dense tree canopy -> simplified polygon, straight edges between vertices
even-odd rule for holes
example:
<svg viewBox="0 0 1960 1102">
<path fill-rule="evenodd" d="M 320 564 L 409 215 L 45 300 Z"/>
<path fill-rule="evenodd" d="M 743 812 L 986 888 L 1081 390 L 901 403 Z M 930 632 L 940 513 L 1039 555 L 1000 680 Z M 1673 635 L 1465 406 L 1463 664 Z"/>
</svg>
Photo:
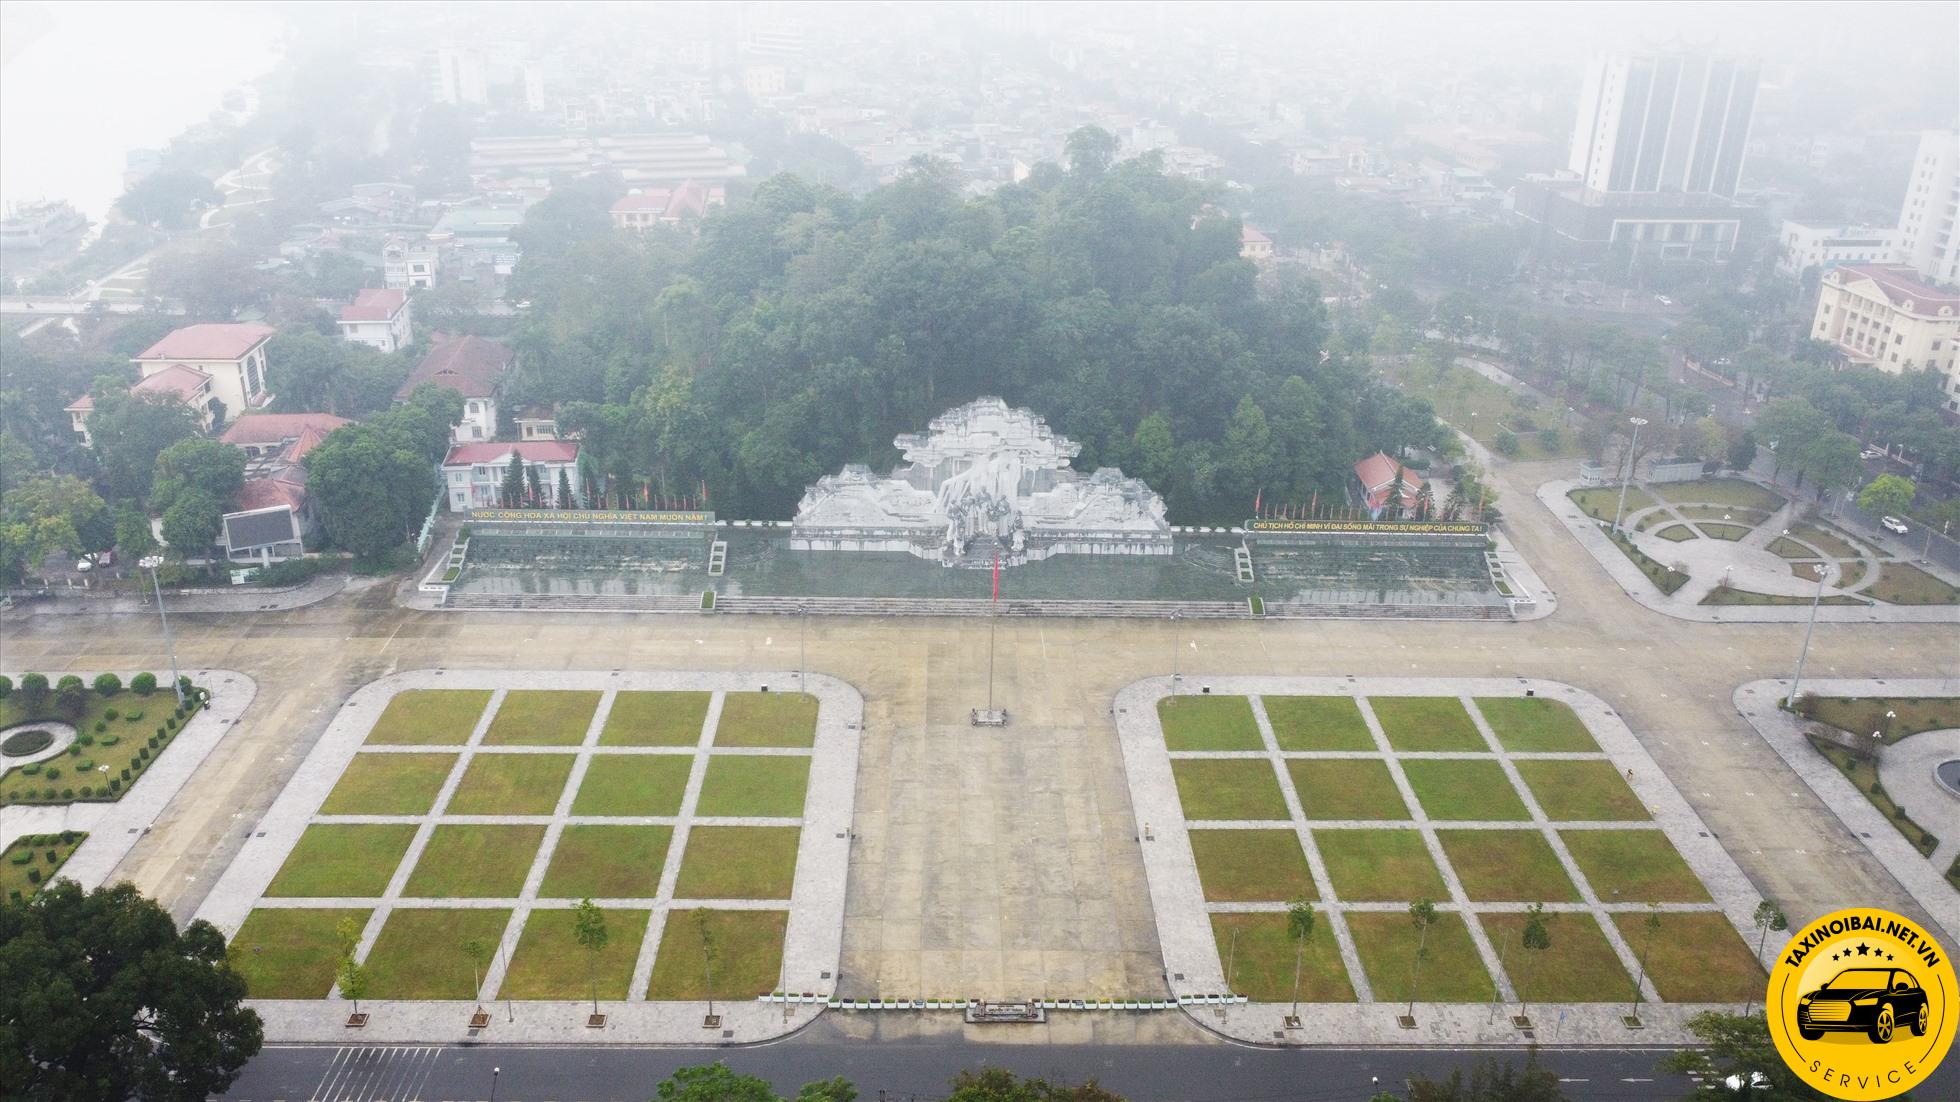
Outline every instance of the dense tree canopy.
<svg viewBox="0 0 1960 1102">
<path fill-rule="evenodd" d="M 98 388 L 95 397 L 95 408 L 87 421 L 105 487 L 112 499 L 149 499 L 159 456 L 170 446 L 195 435 L 197 427 L 192 410 L 167 396 L 134 395 Z"/>
<path fill-rule="evenodd" d="M 918 430 L 943 410 L 988 393 L 1033 409 L 1083 445 L 1079 468 L 1118 464 L 1152 480 L 1184 523 L 1241 519 L 1262 489 L 1270 501 L 1336 493 L 1350 463 L 1369 450 L 1438 442 L 1432 410 L 1371 382 L 1363 365 L 1324 350 L 1327 322 L 1313 283 L 1294 278 L 1258 294 L 1253 265 L 1239 257 L 1239 224 L 1207 207 L 1199 186 L 1166 175 L 1152 156 L 1109 164 L 1107 135 L 1083 132 L 1070 140 L 1071 173 L 1048 168 L 983 200 L 964 201 L 945 166 L 920 160 L 899 180 L 860 199 L 783 174 L 760 183 L 750 201 L 709 217 L 696 239 L 679 230 L 640 237 L 611 230 L 604 211 L 616 192 L 599 185 L 562 189 L 529 213 L 513 293 L 534 305 L 515 341 L 521 357 L 514 399 L 561 402 L 563 427 L 581 431 L 596 478 L 611 494 L 695 495 L 705 485 L 716 508 L 735 515 L 786 517 L 809 481 L 848 462 L 892 463 L 894 435 Z"/>
<path fill-rule="evenodd" d="M 157 226 L 169 230 L 181 230 L 191 227 L 199 210 L 222 203 L 222 196 L 209 180 L 193 171 L 165 169 L 151 173 L 118 199 L 117 206 L 121 213 L 136 223 Z"/>
<path fill-rule="evenodd" d="M 0 581 L 17 582 L 27 573 L 36 569 L 48 555 L 58 552 L 73 554 L 101 552 L 114 545 L 116 524 L 104 501 L 81 479 L 66 475 L 32 474 L 11 486 L 0 501 Z"/>
<path fill-rule="evenodd" d="M 450 428 L 461 418 L 462 398 L 454 391 L 427 385 L 417 388 L 408 401 L 359 424 L 337 428 L 307 455 L 309 486 L 331 540 L 361 557 L 375 557 L 401 544 L 414 533 L 439 488 L 432 469 L 446 451 Z"/>
</svg>

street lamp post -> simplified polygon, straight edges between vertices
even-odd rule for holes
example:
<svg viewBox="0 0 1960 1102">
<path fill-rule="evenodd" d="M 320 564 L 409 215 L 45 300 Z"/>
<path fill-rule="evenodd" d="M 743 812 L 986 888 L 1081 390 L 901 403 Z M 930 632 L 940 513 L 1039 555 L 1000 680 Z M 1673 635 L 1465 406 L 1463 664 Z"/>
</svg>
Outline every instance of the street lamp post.
<svg viewBox="0 0 1960 1102">
<path fill-rule="evenodd" d="M 1180 618 L 1180 611 L 1174 609 L 1170 615 L 1173 636 L 1171 688 L 1173 697 L 1177 695 L 1179 678 L 1178 667 L 1178 659 L 1179 639 L 1177 629 Z"/>
<path fill-rule="evenodd" d="M 490 1093 L 490 1102 L 496 1102 L 497 1093 L 501 1072 L 500 1066 L 493 1067 L 493 1076 Z"/>
<path fill-rule="evenodd" d="M 1633 428 L 1626 454 L 1626 466 L 1611 532 L 1617 535 L 1620 530 L 1620 523 L 1627 491 L 1635 465 L 1639 429 L 1649 423 L 1647 419 L 1639 417 L 1630 417 L 1629 422 Z"/>
<path fill-rule="evenodd" d="M 807 603 L 799 605 L 800 620 L 799 637 L 799 690 L 807 692 L 807 631 L 809 615 L 809 607 Z"/>
<path fill-rule="evenodd" d="M 162 598 L 158 570 L 164 561 L 162 555 L 150 555 L 139 560 L 139 567 L 147 569 L 151 574 L 166 648 L 171 666 L 171 681 L 180 709 L 185 703 L 185 695 L 174 652 L 174 647 Z"/>
<path fill-rule="evenodd" d="M 1794 707 L 1807 654 L 1812 638 L 1826 573 L 1826 567 L 1820 563 L 1811 566 L 1817 578 L 1817 585 L 1803 645 L 1793 676 L 1790 692 L 1786 702 L 1787 706 Z"/>
</svg>

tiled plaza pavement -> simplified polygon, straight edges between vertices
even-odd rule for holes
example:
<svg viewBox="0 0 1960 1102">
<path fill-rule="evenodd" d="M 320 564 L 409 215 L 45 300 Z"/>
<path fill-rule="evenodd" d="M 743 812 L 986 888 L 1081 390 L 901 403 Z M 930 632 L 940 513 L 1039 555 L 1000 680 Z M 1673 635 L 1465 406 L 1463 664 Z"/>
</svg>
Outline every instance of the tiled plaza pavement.
<svg viewBox="0 0 1960 1102">
<path fill-rule="evenodd" d="M 1205 1025 L 1239 1039 L 1272 1043 L 1516 1043 L 1524 1037 L 1508 1018 L 1517 1005 L 1517 945 L 1503 950 L 1487 928 L 1493 916 L 1522 913 L 1528 903 L 1468 891 L 1438 832 L 1500 829 L 1543 840 L 1578 896 L 1576 900 L 1543 899 L 1547 914 L 1592 915 L 1625 976 L 1597 1002 L 1533 1004 L 1537 1039 L 1565 1043 L 1651 1043 L 1686 1039 L 1685 1018 L 1708 1005 L 1665 1003 L 1620 923 L 1645 921 L 1647 914 L 1719 916 L 1755 946 L 1751 914 L 1759 898 L 1734 862 L 1615 714 L 1593 696 L 1557 683 L 1522 679 L 1226 677 L 1183 680 L 1180 693 L 1249 697 L 1261 749 L 1167 749 L 1157 707 L 1172 691 L 1167 677 L 1136 682 L 1117 695 L 1117 720 L 1172 994 L 1187 1000 L 1229 992 L 1213 915 L 1286 912 L 1284 901 L 1237 902 L 1208 899 L 1194 854 L 1211 831 L 1269 830 L 1289 833 L 1304 852 L 1324 937 L 1332 937 L 1356 1003 L 1302 1002 L 1300 1029 L 1284 1028 L 1289 1003 L 1189 1007 Z M 1343 899 L 1327 851 L 1360 830 L 1412 828 L 1435 869 L 1443 889 L 1432 893 L 1439 913 L 1461 915 L 1476 957 L 1495 985 L 1499 1003 L 1417 1003 L 1414 1030 L 1398 1025 L 1404 1004 L 1376 997 L 1352 932 L 1357 917 L 1374 913 L 1406 923 L 1407 900 L 1431 891 L 1412 883 L 1389 892 L 1397 901 Z M 1604 830 L 1663 834 L 1707 890 L 1707 901 L 1621 901 L 1593 884 L 1567 843 L 1574 834 Z M 1598 751 L 1507 751 L 1472 698 L 1521 697 L 1527 692 L 1572 706 L 1598 745 Z M 1188 819 L 1187 801 L 1202 795 L 1195 783 L 1181 797 L 1174 766 L 1237 760 L 1277 777 L 1285 808 L 1258 817 Z M 1356 819 L 1308 817 L 1296 778 L 1334 762 L 1381 762 L 1406 812 Z M 1306 750 L 1280 748 L 1265 700 L 1279 695 L 1354 699 L 1368 731 L 1366 748 Z M 1559 763 L 1604 762 L 1625 779 L 1643 814 L 1628 808 L 1622 821 L 1573 809 L 1565 820 L 1548 814 L 1538 798 L 1557 799 L 1558 786 L 1526 784 L 1520 773 Z M 1427 770 L 1429 784 L 1483 763 L 1503 773 L 1488 789 L 1514 791 L 1523 810 L 1492 821 L 1432 815 L 1409 778 L 1429 762 L 1450 762 L 1449 770 Z M 1375 709 L 1396 697 L 1458 698 L 1476 731 L 1460 748 L 1416 750 L 1392 746 Z M 1641 978 L 1642 1026 L 1637 1032 L 1623 1025 L 1636 975 Z"/>
<path fill-rule="evenodd" d="M 372 1041 L 464 1040 L 471 1011 L 504 991 L 507 969 L 525 961 L 524 933 L 542 913 L 567 910 L 584 894 L 605 910 L 634 962 L 624 991 L 601 992 L 605 1039 L 616 1043 L 749 1042 L 788 1032 L 807 1020 L 809 1010 L 740 999 L 715 1001 L 721 1030 L 704 1032 L 704 1001 L 647 1001 L 669 915 L 679 912 L 788 911 L 778 988 L 827 996 L 836 988 L 862 700 L 853 689 L 831 678 L 811 675 L 807 691 L 819 701 L 813 747 L 731 745 L 720 723 L 729 694 L 796 690 L 797 674 L 667 673 L 496 673 L 435 670 L 395 675 L 355 692 L 198 912 L 232 937 L 251 915 L 286 910 L 367 912 L 355 954 L 374 967 L 374 948 L 396 918 L 434 910 L 491 911 L 489 949 L 476 1000 L 361 1000 L 371 1020 L 359 1036 Z M 751 850 L 758 839 L 729 833 L 734 828 L 801 828 L 787 899 L 767 887 L 751 891 L 725 879 L 733 861 L 687 865 L 734 899 L 690 892 L 681 880 L 691 841 L 719 829 L 718 840 Z M 588 773 L 656 759 L 686 761 L 685 787 L 672 814 L 588 814 L 576 807 Z M 363 877 L 318 861 L 287 862 L 307 831 L 377 829 L 398 825 L 407 848 L 398 855 L 386 845 L 372 867 L 394 870 L 357 895 L 303 894 L 313 883 Z M 807 790 L 798 815 L 705 815 L 702 795 L 716 769 L 743 764 L 751 774 L 711 799 L 756 798 L 755 766 L 786 757 L 808 762 Z M 712 693 L 698 730 L 642 740 L 665 745 L 601 743 L 615 702 L 634 691 Z M 464 738 L 384 735 L 376 725 L 398 692 L 427 689 L 488 691 Z M 553 868 L 554 854 L 583 844 L 601 855 L 625 838 L 568 841 L 578 829 L 661 828 L 657 882 L 651 858 L 590 860 L 642 890 L 612 894 L 573 881 L 579 869 Z M 500 1004 L 483 1038 L 509 1042 L 595 1038 L 585 1021 L 591 1003 L 559 999 Z M 348 1010 L 337 989 L 329 999 L 254 1000 L 272 1040 L 345 1040 Z M 506 700 L 530 704 L 526 690 L 586 691 L 597 701 L 575 742 L 536 724 L 498 724 Z M 336 786 L 366 776 L 399 780 L 412 769 L 424 774 L 423 792 L 366 798 L 408 801 L 397 813 L 331 813 Z M 504 829 L 500 841 L 474 849 L 463 843 L 465 828 Z M 400 759 L 393 769 L 363 769 L 383 757 Z M 499 803 L 519 805 L 522 813 L 492 811 Z"/>
</svg>

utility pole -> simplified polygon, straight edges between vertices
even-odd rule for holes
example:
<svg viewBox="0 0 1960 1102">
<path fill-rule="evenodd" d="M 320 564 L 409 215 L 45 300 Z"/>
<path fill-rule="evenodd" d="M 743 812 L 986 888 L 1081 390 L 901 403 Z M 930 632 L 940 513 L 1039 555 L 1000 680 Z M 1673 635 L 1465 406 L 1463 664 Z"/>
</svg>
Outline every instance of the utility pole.
<svg viewBox="0 0 1960 1102">
<path fill-rule="evenodd" d="M 151 573 L 165 644 L 171 666 L 171 681 L 179 708 L 184 706 L 186 699 L 174 652 L 174 644 L 171 637 L 160 587 L 158 569 L 164 561 L 162 555 L 151 555 L 139 560 L 138 565 Z"/>
<path fill-rule="evenodd" d="M 1814 630 L 1818 608 L 1821 602 L 1821 593 L 1827 571 L 1822 562 L 1811 566 L 1817 577 L 1817 586 L 1809 619 L 1804 642 L 1793 677 L 1790 692 L 1785 704 L 1793 708 L 1797 697 L 1803 669 Z"/>
<path fill-rule="evenodd" d="M 1626 495 L 1637 460 L 1637 441 L 1640 428 L 1648 424 L 1647 419 L 1639 417 L 1630 417 L 1629 422 L 1633 427 L 1626 455 L 1626 467 L 1611 532 L 1617 536 L 1620 531 L 1620 524 Z"/>
</svg>

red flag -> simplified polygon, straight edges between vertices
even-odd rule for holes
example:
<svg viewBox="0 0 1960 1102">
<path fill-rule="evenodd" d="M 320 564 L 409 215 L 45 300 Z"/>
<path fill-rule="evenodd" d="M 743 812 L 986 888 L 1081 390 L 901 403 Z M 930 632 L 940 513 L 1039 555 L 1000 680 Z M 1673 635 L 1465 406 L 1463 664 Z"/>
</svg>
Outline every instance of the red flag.
<svg viewBox="0 0 1960 1102">
<path fill-rule="evenodd" d="M 992 571 L 992 600 L 998 602 L 1000 575 L 1000 565 L 998 553 L 994 556 Z"/>
<path fill-rule="evenodd" d="M 1313 510 L 1317 510 L 1317 490 L 1313 492 L 1311 507 Z"/>
<path fill-rule="evenodd" d="M 1255 516 L 1259 515 L 1259 510 L 1263 495 L 1263 487 L 1256 492 L 1255 498 L 1254 511 Z"/>
</svg>

